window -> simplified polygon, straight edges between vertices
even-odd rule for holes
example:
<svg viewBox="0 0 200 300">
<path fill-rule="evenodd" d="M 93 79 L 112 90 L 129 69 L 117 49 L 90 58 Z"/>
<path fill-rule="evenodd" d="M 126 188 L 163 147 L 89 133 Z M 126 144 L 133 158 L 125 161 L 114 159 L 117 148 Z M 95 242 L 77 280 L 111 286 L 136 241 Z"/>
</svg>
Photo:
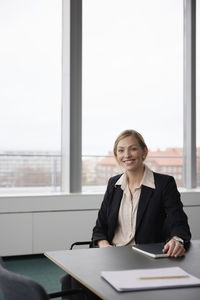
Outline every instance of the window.
<svg viewBox="0 0 200 300">
<path fill-rule="evenodd" d="M 60 184 L 61 106 L 61 0 L 37 0 L 33 1 L 29 0 L 11 0 L 0 2 L 0 33 L 1 37 L 0 58 L 0 97 L 1 101 L 0 118 L 0 193 L 14 193 L 27 191 L 34 192 L 53 192 L 59 190 Z"/>
<path fill-rule="evenodd" d="M 81 27 L 81 1 L 65 0 L 38 0 L 34 1 L 26 0 L 10 0 L 0 3 L 0 30 L 2 41 L 0 51 L 0 95 L 1 99 L 0 122 L 1 129 L 0 136 L 0 193 L 33 192 L 49 192 L 60 191 L 61 179 L 61 155 L 62 157 L 62 192 L 80 192 L 81 182 L 81 139 L 82 141 L 82 171 L 83 191 L 98 192 L 104 191 L 107 179 L 120 171 L 113 158 L 112 149 L 115 138 L 125 128 L 134 128 L 143 134 L 149 148 L 148 164 L 153 170 L 173 175 L 179 187 L 183 185 L 183 167 L 183 152 L 187 147 L 183 146 L 183 79 L 183 4 L 184 0 L 145 0 L 141 2 L 134 0 L 82 0 L 83 14 L 83 23 Z M 200 185 L 200 156 L 199 120 L 200 110 L 198 85 L 197 88 L 197 180 Z M 197 0 L 197 83 L 199 75 L 199 34 L 199 0 Z M 81 40 L 83 40 L 82 55 L 82 81 L 81 78 Z M 81 129 L 81 103 L 82 105 L 82 134 Z M 63 102 L 61 111 L 61 84 Z M 61 130 L 62 132 L 62 156 L 61 153 Z M 61 55 L 61 46 L 63 50 L 63 61 Z M 68 30 L 71 23 L 73 31 Z M 61 64 L 64 60 L 63 67 L 61 73 Z M 62 131 L 61 128 L 61 112 L 62 114 Z"/>
<path fill-rule="evenodd" d="M 83 176 L 83 189 L 92 189 L 91 185 L 99 185 L 99 191 L 106 183 L 107 179 L 118 171 L 112 156 L 112 149 L 114 141 L 118 134 L 125 129 L 132 128 L 137 130 L 143 135 L 150 150 L 148 162 L 155 170 L 160 171 L 169 165 L 170 171 L 174 170 L 173 166 L 182 168 L 183 126 L 183 0 L 151 0 L 140 1 L 128 0 L 83 0 L 83 7 L 83 172 L 85 167 L 90 174 L 90 180 Z M 182 179 L 177 183 L 182 186 Z M 175 177 L 181 175 L 174 172 Z"/>
</svg>

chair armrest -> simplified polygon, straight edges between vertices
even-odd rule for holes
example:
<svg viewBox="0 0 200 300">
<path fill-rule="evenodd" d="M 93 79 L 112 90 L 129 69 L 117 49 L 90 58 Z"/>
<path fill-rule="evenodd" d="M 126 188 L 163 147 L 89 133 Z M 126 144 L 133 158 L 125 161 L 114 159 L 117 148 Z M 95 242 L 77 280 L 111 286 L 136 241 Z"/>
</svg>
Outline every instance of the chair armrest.
<svg viewBox="0 0 200 300">
<path fill-rule="evenodd" d="M 74 246 L 89 245 L 89 249 L 90 248 L 93 246 L 92 241 L 83 241 L 81 242 L 75 242 L 70 246 L 70 250 L 72 250 Z"/>
</svg>

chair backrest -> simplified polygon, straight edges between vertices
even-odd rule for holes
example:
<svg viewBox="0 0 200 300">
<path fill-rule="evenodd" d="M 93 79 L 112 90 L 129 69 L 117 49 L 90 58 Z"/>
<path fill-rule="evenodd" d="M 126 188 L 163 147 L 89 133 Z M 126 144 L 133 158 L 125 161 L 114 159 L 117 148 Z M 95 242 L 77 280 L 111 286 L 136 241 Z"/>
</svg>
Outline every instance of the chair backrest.
<svg viewBox="0 0 200 300">
<path fill-rule="evenodd" d="M 1 256 L 0 259 L 0 265 L 4 267 L 5 267 L 4 261 L 3 260 Z"/>
<path fill-rule="evenodd" d="M 0 261 L 0 291 L 2 295 L 4 300 L 27 300 L 25 299 L 32 300 L 48 300 L 49 298 L 42 286 L 33 280 L 29 278 L 12 272 L 8 270 L 2 265 L 2 261 Z"/>
</svg>

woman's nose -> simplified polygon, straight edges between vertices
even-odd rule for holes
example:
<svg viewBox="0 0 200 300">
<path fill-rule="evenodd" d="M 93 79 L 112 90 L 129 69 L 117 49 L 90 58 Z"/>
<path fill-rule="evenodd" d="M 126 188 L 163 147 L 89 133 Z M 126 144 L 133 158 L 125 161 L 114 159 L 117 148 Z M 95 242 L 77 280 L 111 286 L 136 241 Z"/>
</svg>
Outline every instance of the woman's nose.
<svg viewBox="0 0 200 300">
<path fill-rule="evenodd" d="M 125 157 L 129 157 L 129 151 L 127 150 L 125 150 Z"/>
</svg>

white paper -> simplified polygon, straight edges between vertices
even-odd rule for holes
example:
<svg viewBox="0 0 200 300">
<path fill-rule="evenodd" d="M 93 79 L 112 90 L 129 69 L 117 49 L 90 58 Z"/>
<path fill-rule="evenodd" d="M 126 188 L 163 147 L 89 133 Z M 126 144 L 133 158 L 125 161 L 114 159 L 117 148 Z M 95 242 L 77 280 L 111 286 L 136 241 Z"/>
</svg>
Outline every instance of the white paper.
<svg viewBox="0 0 200 300">
<path fill-rule="evenodd" d="M 101 276 L 113 286 L 116 290 L 121 291 L 139 290 L 150 289 L 169 288 L 187 286 L 200 286 L 200 279 L 189 274 L 179 267 L 170 267 L 168 268 L 144 269 L 127 270 L 119 271 L 102 271 Z M 185 276 L 185 278 L 179 278 L 157 279 L 147 279 L 141 280 L 140 277 L 162 277 L 165 276 Z"/>
</svg>

